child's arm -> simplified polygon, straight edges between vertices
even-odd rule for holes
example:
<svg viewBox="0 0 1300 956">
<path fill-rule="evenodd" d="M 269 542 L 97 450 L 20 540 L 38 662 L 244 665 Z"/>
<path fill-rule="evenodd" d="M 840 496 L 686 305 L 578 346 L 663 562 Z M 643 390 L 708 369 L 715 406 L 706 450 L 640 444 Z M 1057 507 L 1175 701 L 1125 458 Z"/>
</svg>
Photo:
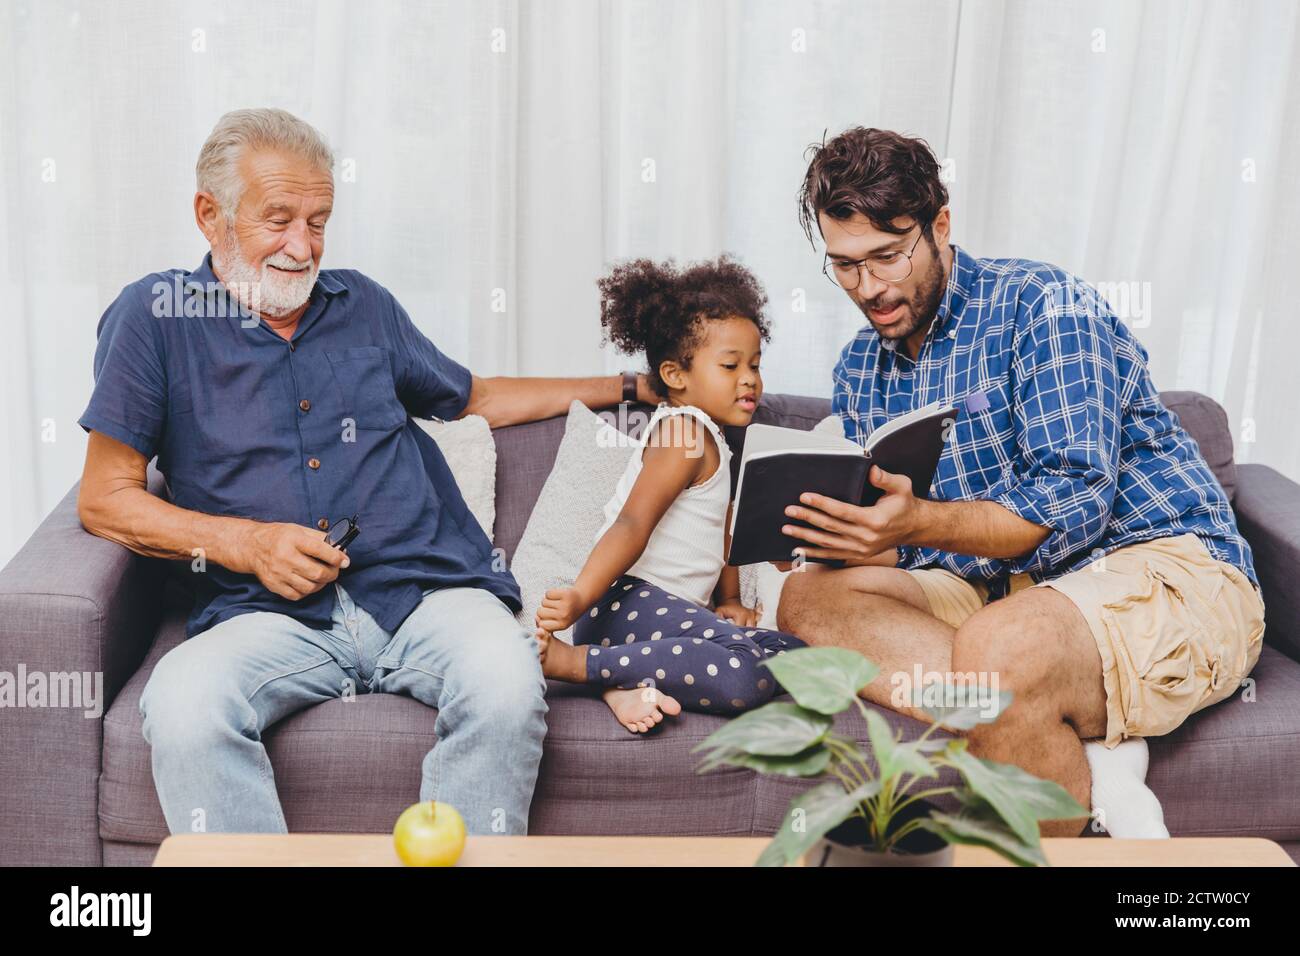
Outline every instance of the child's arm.
<svg viewBox="0 0 1300 956">
<path fill-rule="evenodd" d="M 658 423 L 659 438 L 644 448 L 641 470 L 619 515 L 597 543 L 572 587 L 551 589 L 547 592 L 537 615 L 537 626 L 551 632 L 563 630 L 595 604 L 610 586 L 637 561 L 659 521 L 680 493 L 697 479 L 706 457 L 691 450 L 701 448 L 698 420 L 684 416 L 673 416 Z"/>
<path fill-rule="evenodd" d="M 739 568 L 728 565 L 724 565 L 714 592 L 714 611 L 718 616 L 731 621 L 742 627 L 754 627 L 757 623 L 758 617 L 756 611 L 743 605 L 740 594 Z M 725 554 L 729 555 L 731 544 L 730 530 L 732 505 L 729 505 L 726 520 L 725 543 Z"/>
</svg>

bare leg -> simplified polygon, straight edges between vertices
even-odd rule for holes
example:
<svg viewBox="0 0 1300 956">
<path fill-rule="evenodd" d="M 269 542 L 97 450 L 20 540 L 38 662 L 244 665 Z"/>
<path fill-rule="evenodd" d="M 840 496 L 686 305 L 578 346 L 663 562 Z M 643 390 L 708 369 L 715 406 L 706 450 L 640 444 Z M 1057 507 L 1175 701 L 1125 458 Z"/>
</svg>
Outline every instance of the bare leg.
<svg viewBox="0 0 1300 956">
<path fill-rule="evenodd" d="M 849 647 L 859 651 L 881 666 L 881 676 L 862 692 L 864 699 L 922 719 L 926 716 L 892 702 L 888 676 L 921 664 L 923 671 L 998 674 L 999 689 L 1013 691 L 1013 705 L 996 722 L 978 727 L 966 735 L 972 752 L 987 759 L 1017 765 L 1041 778 L 1058 782 L 1084 807 L 1090 806 L 1091 776 L 1081 740 L 1106 735 L 1106 705 L 1100 657 L 1086 620 L 1070 600 L 1051 588 L 1032 588 L 986 606 L 956 630 L 927 613 L 928 604 L 918 584 L 902 569 L 864 567 L 830 571 L 820 569 L 791 576 L 782 593 L 778 624 L 811 644 Z M 1039 824 L 1044 836 L 1079 835 L 1087 818 Z"/>
<path fill-rule="evenodd" d="M 837 646 L 857 650 L 880 667 L 880 675 L 860 693 L 867 701 L 928 721 L 923 713 L 905 703 L 896 691 L 895 675 L 903 675 L 909 688 L 918 663 L 923 671 L 950 672 L 954 628 L 930 614 L 924 592 L 905 569 L 866 566 L 833 570 L 804 571 L 791 575 L 782 592 L 778 615 L 778 628 L 793 633 L 811 645 Z"/>
<path fill-rule="evenodd" d="M 1106 729 L 1106 703 L 1100 657 L 1086 621 L 1070 599 L 1050 588 L 1031 588 L 985 606 L 958 629 L 953 642 L 952 670 L 997 677 L 999 689 L 1014 694 L 1011 707 L 993 723 L 978 726 L 966 734 L 971 752 L 986 759 L 1014 764 L 1039 777 L 1060 783 L 1084 807 L 1090 807 L 1091 775 L 1081 739 L 1104 736 Z M 1040 823 L 1044 836 L 1078 836 L 1087 818 Z"/>
<path fill-rule="evenodd" d="M 585 683 L 587 675 L 586 662 L 587 649 L 583 647 L 576 647 L 556 638 L 549 632 L 538 627 L 535 632 L 538 641 L 539 659 L 545 677 L 572 683 Z"/>
</svg>

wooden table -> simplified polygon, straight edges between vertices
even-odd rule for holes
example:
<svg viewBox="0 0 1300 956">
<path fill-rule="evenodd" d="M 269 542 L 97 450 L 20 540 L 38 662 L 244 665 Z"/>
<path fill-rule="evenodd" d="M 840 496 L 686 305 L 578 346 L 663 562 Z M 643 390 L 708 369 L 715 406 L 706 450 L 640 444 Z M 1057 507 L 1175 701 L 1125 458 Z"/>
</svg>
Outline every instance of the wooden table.
<svg viewBox="0 0 1300 956">
<path fill-rule="evenodd" d="M 768 842 L 767 838 L 727 837 L 471 836 L 458 866 L 625 866 L 650 867 L 751 866 Z M 390 835 L 320 834 L 259 835 L 235 834 L 184 834 L 167 837 L 156 855 L 154 866 L 400 866 Z M 1042 841 L 1047 858 L 1054 866 L 1176 866 L 1180 867 L 1295 866 L 1277 843 L 1261 838 L 1179 838 L 1167 840 L 1119 840 L 1107 838 L 1049 838 Z M 991 851 L 980 847 L 956 846 L 956 866 L 1004 866 L 1011 865 Z"/>
</svg>

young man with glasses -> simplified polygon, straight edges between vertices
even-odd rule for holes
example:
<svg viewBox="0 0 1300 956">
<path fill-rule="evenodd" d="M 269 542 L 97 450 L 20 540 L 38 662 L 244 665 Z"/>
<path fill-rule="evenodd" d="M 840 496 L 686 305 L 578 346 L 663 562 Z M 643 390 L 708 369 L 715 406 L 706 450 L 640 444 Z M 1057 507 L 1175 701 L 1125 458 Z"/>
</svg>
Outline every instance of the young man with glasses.
<svg viewBox="0 0 1300 956">
<path fill-rule="evenodd" d="M 1226 496 L 1192 440 L 1160 400 L 1147 369 L 1147 353 L 1094 289 L 1056 266 L 1020 259 L 978 259 L 950 241 L 950 215 L 937 161 L 924 141 L 881 130 L 853 128 L 814 150 L 801 192 L 801 220 L 811 242 L 816 227 L 827 247 L 824 270 L 869 320 L 843 351 L 834 371 L 833 405 L 849 438 L 863 443 L 875 427 L 937 400 L 960 407 L 930 489 L 912 489 L 909 479 L 872 469 L 871 481 L 887 492 L 872 508 L 805 494 L 786 513 L 816 527 L 785 526 L 805 556 L 844 559 L 848 567 L 791 575 L 781 594 L 777 623 L 810 643 L 854 647 L 882 666 L 880 676 L 862 692 L 868 700 L 917 716 L 920 687 L 897 693 L 917 671 L 975 678 L 1014 695 L 1007 713 L 966 733 L 972 752 L 1058 782 L 1083 805 L 1103 809 L 1112 836 L 1167 836 L 1156 798 L 1145 788 L 1146 737 L 1169 733 L 1191 714 L 1231 695 L 1258 660 L 1265 613 L 1249 546 L 1239 533 Z M 1045 835 L 1078 834 L 1084 820 L 1043 822 Z"/>
</svg>

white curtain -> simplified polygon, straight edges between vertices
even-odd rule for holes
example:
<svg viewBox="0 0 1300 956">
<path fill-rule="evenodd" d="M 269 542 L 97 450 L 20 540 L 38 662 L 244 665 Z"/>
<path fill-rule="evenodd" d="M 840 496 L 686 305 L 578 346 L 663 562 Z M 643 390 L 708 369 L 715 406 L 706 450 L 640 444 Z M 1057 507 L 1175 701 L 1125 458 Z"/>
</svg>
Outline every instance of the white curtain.
<svg viewBox="0 0 1300 956">
<path fill-rule="evenodd" d="M 90 394 L 96 320 L 123 285 L 155 269 L 195 266 L 206 249 L 192 219 L 193 165 L 200 143 L 222 111 L 252 105 L 280 105 L 319 126 L 339 153 L 335 207 L 325 265 L 360 268 L 392 289 L 430 338 L 480 374 L 595 374 L 632 364 L 601 345 L 594 281 L 611 261 L 637 255 L 691 259 L 732 251 L 758 274 L 770 294 L 774 336 L 764 361 L 767 389 L 828 396 L 833 359 L 863 319 L 820 273 L 821 257 L 797 227 L 795 199 L 807 145 L 857 123 L 923 135 L 946 163 L 957 241 L 977 255 L 1045 258 L 1100 284 L 1147 344 L 1158 386 L 1204 390 L 1228 408 L 1240 461 L 1263 461 L 1300 478 L 1300 436 L 1289 401 L 1300 340 L 1285 286 L 1300 254 L 1300 187 L 1289 163 L 1300 151 L 1300 15 L 1290 2 L 813 2 L 594 0 L 420 3 L 0 2 L 0 321 L 4 336 L 1 435 L 5 456 L 0 562 L 6 561 L 80 474 L 86 438 L 75 423 Z"/>
</svg>

